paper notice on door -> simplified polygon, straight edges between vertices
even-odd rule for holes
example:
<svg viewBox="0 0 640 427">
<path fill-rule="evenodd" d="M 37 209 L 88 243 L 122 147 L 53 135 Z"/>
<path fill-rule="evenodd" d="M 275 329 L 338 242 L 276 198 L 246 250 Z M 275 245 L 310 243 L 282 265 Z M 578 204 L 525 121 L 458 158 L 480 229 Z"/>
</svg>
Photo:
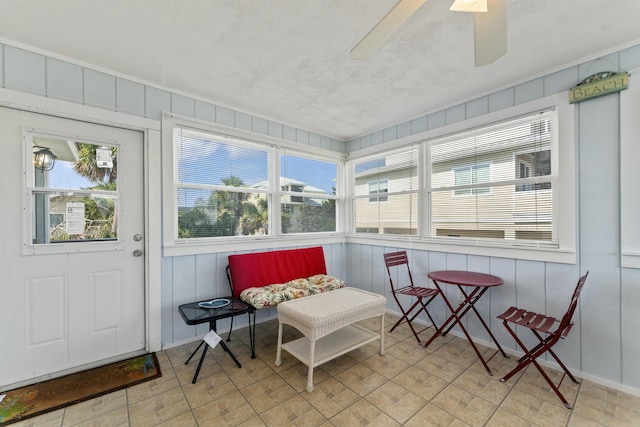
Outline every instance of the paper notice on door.
<svg viewBox="0 0 640 427">
<path fill-rule="evenodd" d="M 214 331 L 210 330 L 208 334 L 203 338 L 206 343 L 212 348 L 216 348 L 214 347 L 221 341 L 221 337 Z"/>
<path fill-rule="evenodd" d="M 84 234 L 85 228 L 85 204 L 76 202 L 68 202 L 66 205 L 66 230 L 68 234 Z"/>
</svg>

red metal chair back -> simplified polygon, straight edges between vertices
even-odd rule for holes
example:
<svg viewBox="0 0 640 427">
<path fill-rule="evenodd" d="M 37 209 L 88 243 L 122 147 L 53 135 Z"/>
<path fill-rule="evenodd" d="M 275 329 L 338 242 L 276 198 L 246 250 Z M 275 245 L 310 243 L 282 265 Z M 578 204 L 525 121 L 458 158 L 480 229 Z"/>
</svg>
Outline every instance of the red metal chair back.
<svg viewBox="0 0 640 427">
<path fill-rule="evenodd" d="M 406 251 L 396 252 L 388 253 L 384 254 L 385 263 L 392 291 L 394 293 L 396 289 L 394 285 L 392 277 L 393 277 L 390 268 L 405 265 L 407 272 L 410 285 L 412 287 L 414 286 L 413 279 L 409 266 Z"/>
</svg>

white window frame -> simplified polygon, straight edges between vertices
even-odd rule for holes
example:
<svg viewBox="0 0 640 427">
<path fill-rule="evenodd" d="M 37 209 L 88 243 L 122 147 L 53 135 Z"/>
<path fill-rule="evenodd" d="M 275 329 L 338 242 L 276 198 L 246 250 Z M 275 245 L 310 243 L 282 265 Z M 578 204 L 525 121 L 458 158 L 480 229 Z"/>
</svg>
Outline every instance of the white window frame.
<svg viewBox="0 0 640 427">
<path fill-rule="evenodd" d="M 34 171 L 35 167 L 33 163 L 33 136 L 48 138 L 68 139 L 83 143 L 113 147 L 117 147 L 118 153 L 122 153 L 121 145 L 110 141 L 106 141 L 90 138 L 79 137 L 71 132 L 67 133 L 45 129 L 22 127 L 23 153 L 23 222 L 23 246 L 22 251 L 23 255 L 61 254 L 68 253 L 82 253 L 121 250 L 124 246 L 120 222 L 117 223 L 117 238 L 114 239 L 79 241 L 33 243 L 32 238 L 34 231 L 34 207 L 32 201 L 34 193 L 50 194 L 55 193 L 72 193 L 78 196 L 96 194 L 100 194 L 101 190 L 63 189 L 57 189 L 49 187 L 36 187 Z M 117 208 L 117 217 L 123 217 L 120 193 L 120 180 L 118 176 L 116 192 L 108 191 L 101 192 L 108 196 L 114 198 Z M 47 217 L 45 221 L 45 228 L 49 229 L 49 208 L 47 208 Z M 44 180 L 48 180 L 46 174 Z"/>
<path fill-rule="evenodd" d="M 287 196 L 291 197 L 293 203 L 293 197 L 300 197 L 303 201 L 295 203 L 304 203 L 304 198 L 312 198 L 330 200 L 336 200 L 336 230 L 325 232 L 295 232 L 283 233 L 281 227 L 281 218 L 278 220 L 277 227 L 278 234 L 286 236 L 310 236 L 329 235 L 339 233 L 343 234 L 342 230 L 339 210 L 341 189 L 335 182 L 336 195 L 328 194 L 322 194 L 300 191 L 292 191 L 290 187 L 286 190 L 282 190 L 283 185 L 279 182 L 280 174 L 280 164 L 278 163 L 278 173 L 276 173 L 278 182 L 277 186 L 279 197 L 279 216 L 282 209 L 282 202 L 283 197 Z M 331 159 L 306 152 L 292 149 L 279 149 L 277 153 L 278 161 L 281 155 L 287 155 L 325 162 L 336 163 L 336 180 L 337 182 L 343 161 L 337 162 L 335 158 Z"/>
<path fill-rule="evenodd" d="M 219 125 L 191 118 L 163 112 L 162 125 L 162 212 L 163 248 L 165 256 L 173 256 L 245 250 L 268 249 L 280 246 L 292 246 L 298 244 L 313 244 L 316 240 L 319 244 L 344 242 L 344 190 L 340 183 L 343 182 L 345 156 L 340 153 L 316 147 L 309 146 L 309 152 L 301 148 L 301 144 L 278 139 L 265 135 Z M 177 162 L 177 154 L 174 147 L 173 132 L 174 128 L 183 128 L 209 135 L 228 138 L 253 147 L 269 150 L 269 235 L 249 236 L 232 236 L 184 239 L 178 239 L 178 218 L 176 202 Z M 279 187 L 280 153 L 337 163 L 336 194 L 324 196 L 336 200 L 336 232 L 292 233 L 284 234 L 280 232 L 281 210 L 281 196 L 292 192 L 283 192 Z M 295 192 L 296 196 L 314 196 L 314 194 Z M 256 192 L 254 188 L 242 188 L 238 191 Z"/>
<path fill-rule="evenodd" d="M 349 167 L 369 157 L 377 156 L 412 145 L 424 140 L 431 141 L 527 116 L 543 111 L 548 111 L 553 115 L 552 134 L 552 171 L 558 171 L 553 184 L 553 211 L 554 231 L 557 237 L 557 247 L 533 244 L 529 245 L 522 245 L 518 242 L 502 242 L 468 241 L 456 242 L 435 238 L 429 235 L 431 222 L 429 200 L 425 200 L 425 189 L 430 188 L 430 173 L 421 172 L 420 210 L 419 237 L 414 237 L 360 234 L 354 233 L 354 223 L 349 226 L 348 242 L 410 248 L 469 255 L 489 256 L 564 263 L 576 263 L 576 166 L 574 113 L 574 106 L 568 102 L 567 95 L 563 93 L 524 103 L 505 109 L 438 127 L 393 141 L 361 149 L 350 153 Z M 419 170 L 425 166 L 429 157 L 428 143 L 423 148 L 424 154 L 420 158 Z M 350 198 L 353 199 L 355 181 L 352 176 L 350 184 Z"/>
<path fill-rule="evenodd" d="M 356 207 L 358 199 L 367 199 L 367 204 L 376 205 L 380 203 L 390 203 L 388 198 L 399 196 L 411 195 L 415 194 L 417 199 L 420 191 L 420 164 L 421 150 L 419 144 L 411 144 L 398 149 L 391 149 L 388 151 L 381 152 L 349 162 L 348 168 L 351 174 L 351 178 L 348 184 L 350 187 L 349 191 L 352 196 L 350 205 L 351 209 L 349 217 L 353 219 L 347 228 L 351 234 L 358 236 L 369 233 L 356 232 L 357 228 L 355 223 L 356 219 Z M 379 159 L 381 155 L 387 155 L 392 156 L 402 155 L 411 150 L 416 150 L 415 166 L 415 179 L 418 182 L 416 188 L 406 189 L 399 189 L 387 178 L 373 179 L 366 181 L 367 189 L 366 194 L 361 194 L 356 196 L 356 180 L 355 165 L 358 163 L 367 162 Z M 387 192 L 385 193 L 386 201 L 371 201 L 373 193 L 369 193 L 369 184 L 381 180 L 387 180 Z M 418 202 L 416 219 L 412 219 L 411 223 L 415 223 L 417 233 L 419 236 L 420 216 L 420 207 Z M 392 236 L 397 234 L 389 233 L 380 233 L 379 236 Z M 417 234 L 405 234 L 406 238 L 415 238 Z M 414 179 L 410 176 L 409 179 Z"/>
</svg>

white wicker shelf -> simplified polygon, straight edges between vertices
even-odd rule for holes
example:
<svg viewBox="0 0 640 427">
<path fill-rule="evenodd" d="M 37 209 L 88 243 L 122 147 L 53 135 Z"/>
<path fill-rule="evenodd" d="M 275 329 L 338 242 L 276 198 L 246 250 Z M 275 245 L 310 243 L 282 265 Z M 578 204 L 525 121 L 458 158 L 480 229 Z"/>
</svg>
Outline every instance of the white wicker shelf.
<svg viewBox="0 0 640 427">
<path fill-rule="evenodd" d="M 311 342 L 306 336 L 284 344 L 282 344 L 282 348 L 306 365 L 310 367 L 316 367 L 331 360 L 369 343 L 380 338 L 380 335 L 354 325 L 350 325 L 336 331 L 320 339 L 315 342 L 314 361 L 310 360 Z"/>
</svg>

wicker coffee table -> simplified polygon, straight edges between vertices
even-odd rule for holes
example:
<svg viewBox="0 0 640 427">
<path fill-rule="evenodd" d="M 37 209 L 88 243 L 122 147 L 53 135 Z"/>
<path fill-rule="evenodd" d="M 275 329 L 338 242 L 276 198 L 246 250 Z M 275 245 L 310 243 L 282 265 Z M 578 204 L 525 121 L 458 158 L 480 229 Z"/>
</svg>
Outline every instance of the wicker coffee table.
<svg viewBox="0 0 640 427">
<path fill-rule="evenodd" d="M 313 368 L 377 339 L 380 341 L 380 355 L 384 355 L 384 318 L 386 297 L 356 288 L 347 287 L 324 293 L 305 297 L 281 303 L 277 305 L 279 324 L 276 365 L 281 366 L 281 350 L 283 349 L 308 366 L 308 380 L 306 389 L 310 394 L 313 390 Z M 282 344 L 283 324 L 291 325 L 303 333 L 304 337 Z M 352 324 L 373 317 L 380 317 L 380 333 L 375 333 Z"/>
</svg>

